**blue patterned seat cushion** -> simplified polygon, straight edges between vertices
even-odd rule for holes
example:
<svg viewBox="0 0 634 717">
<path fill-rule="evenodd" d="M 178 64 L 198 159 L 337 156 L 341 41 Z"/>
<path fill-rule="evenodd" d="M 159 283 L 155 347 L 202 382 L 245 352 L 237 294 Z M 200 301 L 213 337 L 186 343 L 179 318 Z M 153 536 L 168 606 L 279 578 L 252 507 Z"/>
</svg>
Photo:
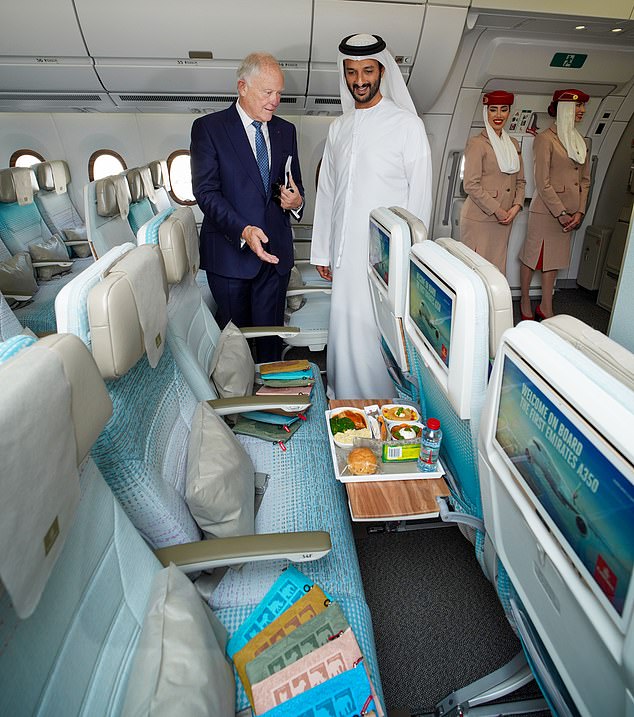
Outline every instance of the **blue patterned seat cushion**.
<svg viewBox="0 0 634 717">
<path fill-rule="evenodd" d="M 92 455 L 102 474 L 135 526 L 152 546 L 156 548 L 200 539 L 201 534 L 184 501 L 187 451 L 191 424 L 196 402 L 182 375 L 178 370 L 167 346 L 156 369 L 151 369 L 145 355 L 123 378 L 106 382 L 113 404 L 113 415 L 94 445 Z"/>
<path fill-rule="evenodd" d="M 136 235 L 140 227 L 154 217 L 154 213 L 149 199 L 143 198 L 142 200 L 130 204 L 129 208 L 128 219 L 132 232 Z"/>
</svg>

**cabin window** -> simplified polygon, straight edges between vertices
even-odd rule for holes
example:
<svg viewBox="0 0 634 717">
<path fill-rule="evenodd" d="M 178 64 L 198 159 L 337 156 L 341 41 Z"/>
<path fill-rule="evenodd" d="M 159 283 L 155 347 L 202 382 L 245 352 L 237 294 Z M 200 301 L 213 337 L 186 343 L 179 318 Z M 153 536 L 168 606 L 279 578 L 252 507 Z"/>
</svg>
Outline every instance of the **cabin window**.
<svg viewBox="0 0 634 717">
<path fill-rule="evenodd" d="M 169 155 L 167 162 L 170 183 L 171 185 L 170 193 L 172 197 L 177 203 L 185 205 L 192 205 L 196 203 L 195 197 L 193 196 L 191 175 L 190 154 L 189 150 L 176 150 Z"/>
<path fill-rule="evenodd" d="M 9 167 L 29 167 L 37 163 L 44 162 L 45 158 L 36 151 L 29 149 L 18 149 L 10 156 Z"/>
<path fill-rule="evenodd" d="M 119 174 L 127 169 L 124 159 L 116 152 L 112 150 L 102 149 L 94 152 L 90 157 L 88 167 L 89 181 L 96 181 L 105 177 Z"/>
</svg>

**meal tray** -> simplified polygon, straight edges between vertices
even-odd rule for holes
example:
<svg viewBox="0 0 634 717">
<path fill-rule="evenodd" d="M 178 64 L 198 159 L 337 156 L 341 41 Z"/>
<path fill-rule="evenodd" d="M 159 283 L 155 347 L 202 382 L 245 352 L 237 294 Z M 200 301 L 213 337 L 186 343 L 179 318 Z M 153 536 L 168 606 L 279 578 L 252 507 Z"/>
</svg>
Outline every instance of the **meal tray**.
<svg viewBox="0 0 634 717">
<path fill-rule="evenodd" d="M 335 476 L 341 483 L 375 482 L 383 480 L 425 480 L 441 478 L 445 473 L 440 460 L 438 464 L 438 470 L 433 472 L 422 472 L 418 470 L 416 462 L 382 462 L 381 458 L 377 458 L 378 472 L 367 475 L 354 475 L 346 470 L 347 462 L 347 455 L 353 447 L 344 449 L 335 444 L 330 428 L 330 418 L 333 412 L 338 412 L 340 408 L 326 410 L 325 415 L 328 430 L 329 442 Z M 389 401 L 368 401 L 368 403 L 386 403 Z M 361 405 L 360 410 L 364 410 Z"/>
</svg>

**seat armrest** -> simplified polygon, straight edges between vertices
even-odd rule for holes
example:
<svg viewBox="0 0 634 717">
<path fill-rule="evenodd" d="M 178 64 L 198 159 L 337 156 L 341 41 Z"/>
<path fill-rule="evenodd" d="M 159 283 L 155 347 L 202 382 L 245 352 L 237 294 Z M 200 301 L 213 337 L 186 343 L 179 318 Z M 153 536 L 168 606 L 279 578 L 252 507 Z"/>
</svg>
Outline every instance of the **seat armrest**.
<svg viewBox="0 0 634 717">
<path fill-rule="evenodd" d="M 282 338 L 291 337 L 300 333 L 300 328 L 291 326 L 256 326 L 254 327 L 242 327 L 240 330 L 246 339 L 270 336 L 278 336 Z"/>
<path fill-rule="evenodd" d="M 302 531 L 304 532 L 263 534 L 224 538 L 220 538 L 176 545 L 154 551 L 157 557 L 165 567 L 173 562 L 186 573 L 190 573 L 225 566 L 247 562 L 280 559 L 287 559 L 293 562 L 304 562 L 316 560 L 328 554 L 332 547 L 329 533 L 322 531 Z"/>
<path fill-rule="evenodd" d="M 264 411 L 278 409 L 285 411 L 291 414 L 303 411 L 310 407 L 311 402 L 308 396 L 284 396 L 275 394 L 270 396 L 254 396 L 214 399 L 207 402 L 219 415 L 226 415 L 254 411 Z"/>
<path fill-rule="evenodd" d="M 39 268 L 51 266 L 56 266 L 62 268 L 68 268 L 72 267 L 73 262 L 69 260 L 70 261 L 46 261 L 32 262 L 32 266 L 35 268 Z"/>
<path fill-rule="evenodd" d="M 321 293 L 332 294 L 332 286 L 309 285 L 305 285 L 300 288 L 287 290 L 286 295 L 287 297 L 292 296 L 307 294 Z"/>
<path fill-rule="evenodd" d="M 86 245 L 90 244 L 89 240 L 85 239 L 87 240 L 70 240 L 64 241 L 64 244 L 68 246 L 77 246 Z"/>
</svg>

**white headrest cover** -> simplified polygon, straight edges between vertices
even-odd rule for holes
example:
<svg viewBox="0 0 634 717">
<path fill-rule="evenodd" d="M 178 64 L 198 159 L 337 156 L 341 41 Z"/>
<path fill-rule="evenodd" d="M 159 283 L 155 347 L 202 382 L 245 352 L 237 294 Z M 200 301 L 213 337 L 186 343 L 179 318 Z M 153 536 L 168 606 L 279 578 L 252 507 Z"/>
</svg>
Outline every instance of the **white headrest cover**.
<svg viewBox="0 0 634 717">
<path fill-rule="evenodd" d="M 119 378 L 127 373 L 147 351 L 150 364 L 156 366 L 164 348 L 167 319 L 167 284 L 164 270 L 158 247 L 153 245 L 143 245 L 133 249 L 111 266 L 103 280 L 91 290 L 88 296 L 88 312 L 93 356 L 103 377 L 107 379 Z"/>
<path fill-rule="evenodd" d="M 21 205 L 31 204 L 33 201 L 33 193 L 38 190 L 37 183 L 33 170 L 28 167 L 14 167 L 5 169 L 0 171 L 0 202 L 5 203 L 17 203 Z"/>
<path fill-rule="evenodd" d="M 166 218 L 159 228 L 159 246 L 163 257 L 168 283 L 173 284 L 179 283 L 186 274 L 190 273 L 195 276 L 199 268 L 200 262 L 198 233 L 194 213 L 190 206 L 179 208 Z"/>
<path fill-rule="evenodd" d="M 42 190 L 51 191 L 55 190 L 57 194 L 61 194 L 67 191 L 67 185 L 71 180 L 70 172 L 67 163 L 63 160 L 54 160 L 56 161 L 44 162 L 35 165 L 35 170 L 39 187 Z"/>
<path fill-rule="evenodd" d="M 3 480 L 0 486 L 2 517 L 0 521 L 0 541 L 4 547 L 0 560 L 2 579 L 10 594 L 18 615 L 26 619 L 35 609 L 71 526 L 80 495 L 77 467 L 87 453 L 111 414 L 112 407 L 110 399 L 93 360 L 83 343 L 76 336 L 57 334 L 45 338 L 15 356 L 0 367 L 3 389 L 0 399 L 0 451 L 3 457 Z"/>
<path fill-rule="evenodd" d="M 133 168 L 127 172 L 126 176 L 130 190 L 131 202 L 135 203 L 145 198 L 147 195 L 141 174 L 141 168 Z"/>
<path fill-rule="evenodd" d="M 166 160 L 154 160 L 148 164 L 151 172 L 152 181 L 155 188 L 164 187 L 169 191 L 170 187 L 168 168 Z"/>
<path fill-rule="evenodd" d="M 99 216 L 106 217 L 113 217 L 119 214 L 123 220 L 127 218 L 130 201 L 130 191 L 127 179 L 122 175 L 114 175 L 95 181 L 95 192 L 97 203 L 97 212 Z"/>
</svg>

